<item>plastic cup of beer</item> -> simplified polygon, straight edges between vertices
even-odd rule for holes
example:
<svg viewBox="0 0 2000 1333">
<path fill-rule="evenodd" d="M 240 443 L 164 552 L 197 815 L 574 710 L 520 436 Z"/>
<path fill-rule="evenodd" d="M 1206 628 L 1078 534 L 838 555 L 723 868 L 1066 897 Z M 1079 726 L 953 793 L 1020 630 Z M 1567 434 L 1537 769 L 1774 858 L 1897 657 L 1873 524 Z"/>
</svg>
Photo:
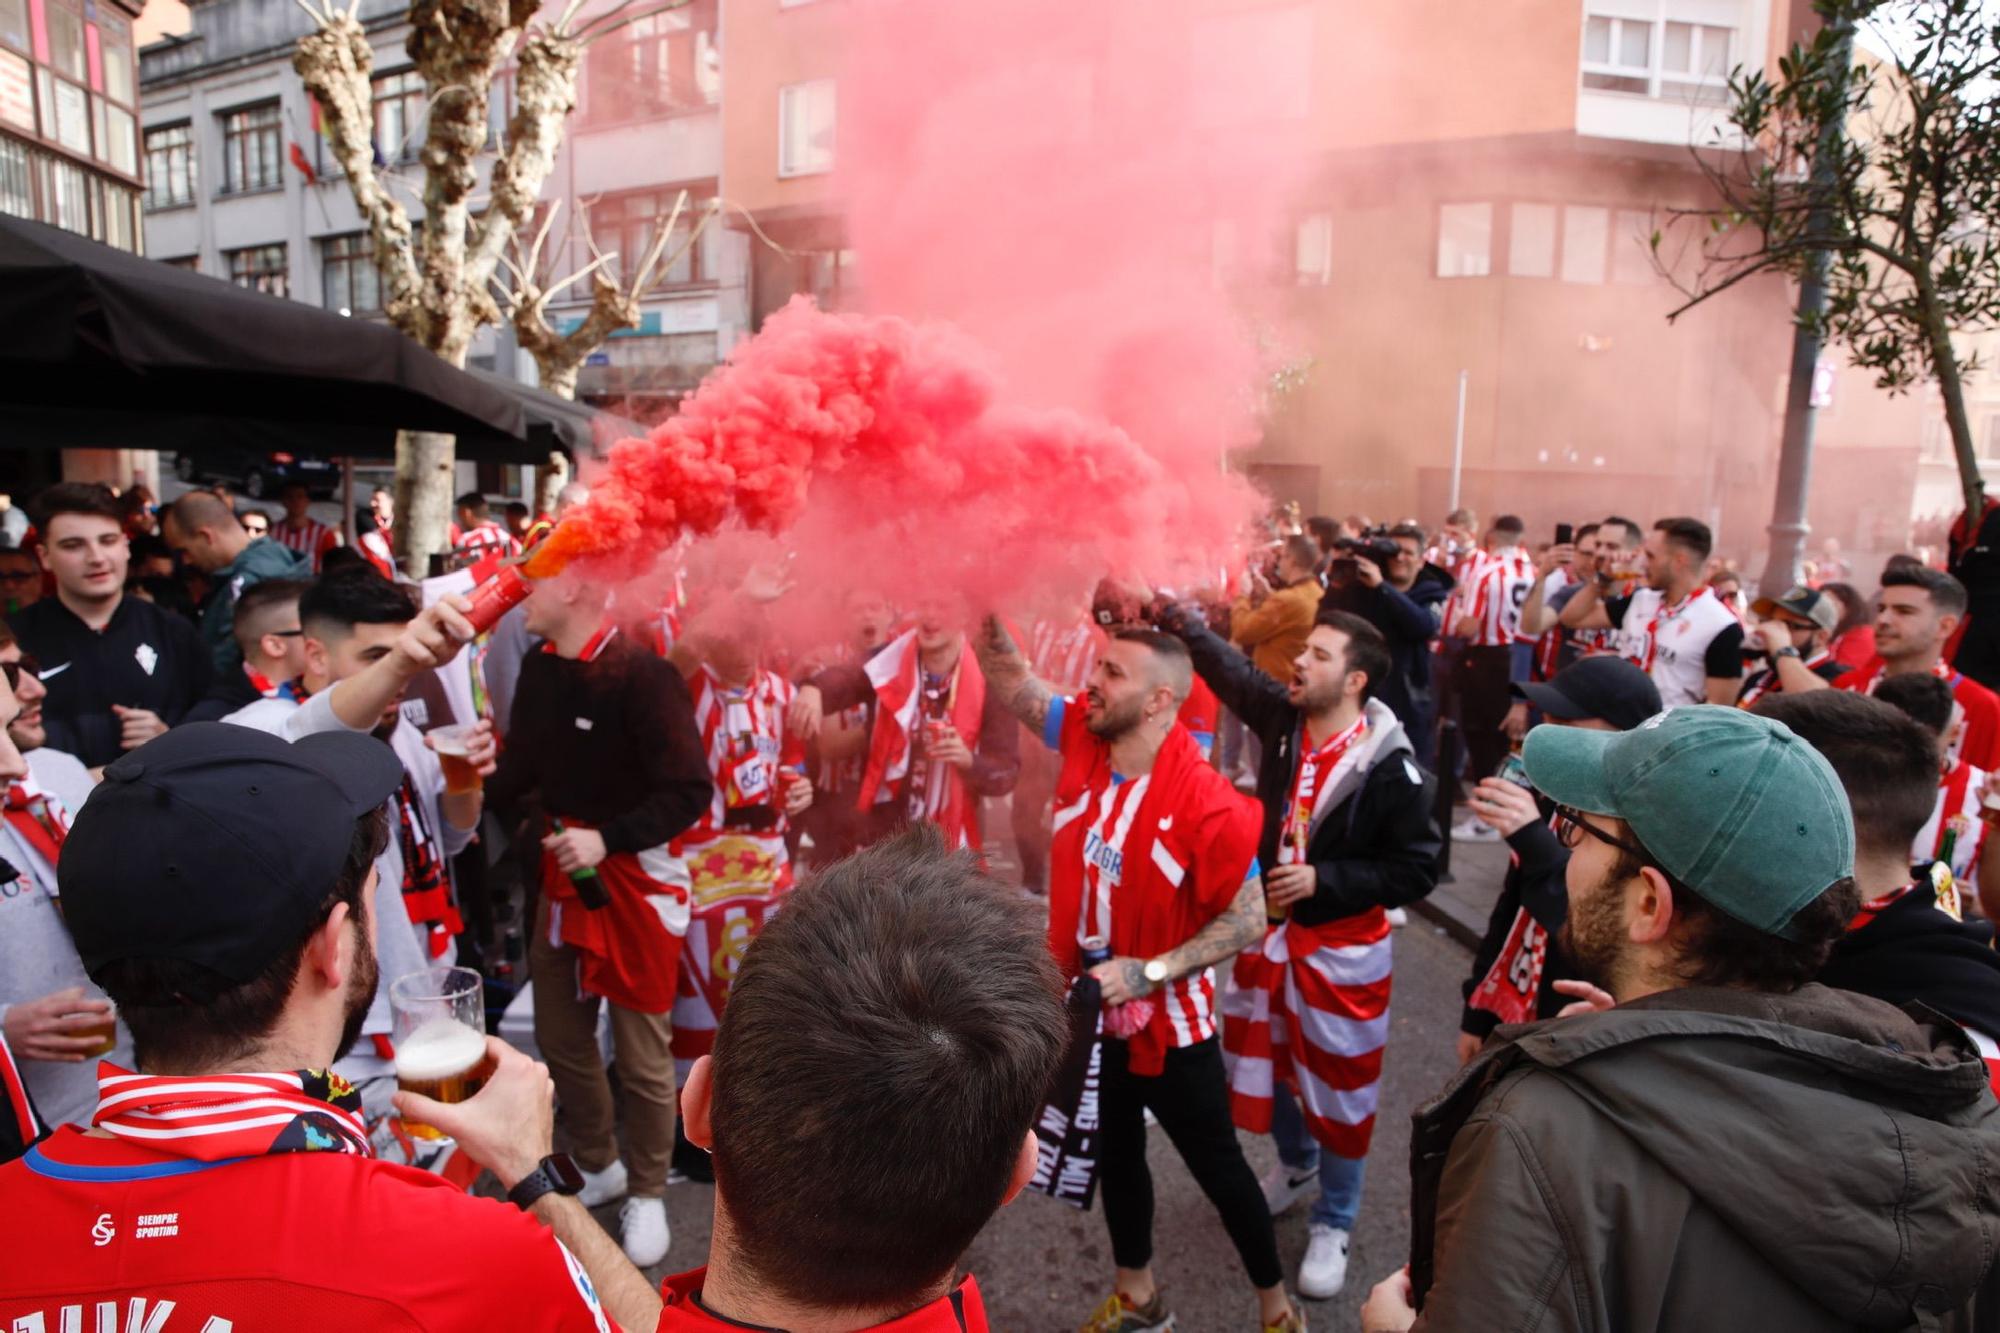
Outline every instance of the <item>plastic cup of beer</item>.
<svg viewBox="0 0 2000 1333">
<path fill-rule="evenodd" d="M 108 1055 L 114 1050 L 117 1041 L 116 1028 L 117 1016 L 115 1006 L 100 1021 L 90 1026 L 71 1030 L 68 1035 L 78 1038 L 94 1038 L 98 1043 L 82 1053 L 85 1059 L 99 1058 Z"/>
<path fill-rule="evenodd" d="M 396 1073 L 399 1089 L 451 1105 L 475 1096 L 491 1073 L 494 1065 L 487 1054 L 484 1026 L 483 978 L 475 970 L 441 966 L 397 979 L 390 988 Z M 449 1137 L 437 1128 L 404 1117 L 405 1129 L 415 1137 L 438 1141 Z"/>
<path fill-rule="evenodd" d="M 435 728 L 426 733 L 439 759 L 447 794 L 467 794 L 481 791 L 484 778 L 468 757 L 469 747 L 476 728 L 469 724 L 454 724 Z"/>
</svg>

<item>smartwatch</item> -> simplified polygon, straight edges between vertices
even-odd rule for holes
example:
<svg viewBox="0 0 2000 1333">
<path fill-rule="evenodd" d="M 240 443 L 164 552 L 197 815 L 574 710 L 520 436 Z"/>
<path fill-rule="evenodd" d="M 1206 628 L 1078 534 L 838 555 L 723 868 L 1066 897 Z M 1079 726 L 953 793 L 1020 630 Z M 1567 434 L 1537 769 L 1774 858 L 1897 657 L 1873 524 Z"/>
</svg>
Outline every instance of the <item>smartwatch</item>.
<svg viewBox="0 0 2000 1333">
<path fill-rule="evenodd" d="M 1161 959 L 1156 958 L 1145 962 L 1143 969 L 1143 976 L 1152 988 L 1157 988 L 1165 983 L 1168 979 L 1168 971 L 1167 964 Z"/>
<path fill-rule="evenodd" d="M 581 1192 L 585 1184 L 582 1172 L 567 1153 L 558 1152 L 543 1158 L 535 1171 L 522 1179 L 507 1194 L 508 1200 L 526 1212 L 543 1196 L 550 1193 L 573 1196 Z"/>
</svg>

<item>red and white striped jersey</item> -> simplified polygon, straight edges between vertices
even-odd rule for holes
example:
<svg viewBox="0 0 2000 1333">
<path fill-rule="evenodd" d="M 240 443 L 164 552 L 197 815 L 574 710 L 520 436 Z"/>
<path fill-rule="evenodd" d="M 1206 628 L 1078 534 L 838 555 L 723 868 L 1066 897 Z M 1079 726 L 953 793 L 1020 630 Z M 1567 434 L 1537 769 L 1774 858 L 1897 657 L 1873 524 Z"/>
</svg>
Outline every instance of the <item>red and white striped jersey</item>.
<svg viewBox="0 0 2000 1333">
<path fill-rule="evenodd" d="M 1066 623 L 1044 620 L 1035 622 L 1031 635 L 1030 663 L 1034 675 L 1051 686 L 1057 694 L 1066 696 L 1084 689 L 1103 641 L 1102 633 L 1088 617 Z"/>
<path fill-rule="evenodd" d="M 769 834 L 782 848 L 783 826 L 780 766 L 790 766 L 795 773 L 803 757 L 803 745 L 786 732 L 786 714 L 797 692 L 793 683 L 771 671 L 758 669 L 745 689 L 727 688 L 705 664 L 689 679 L 695 721 L 705 749 L 714 786 L 710 808 L 682 837 L 687 840 L 720 833 L 729 825 L 729 813 L 763 805 L 774 808 L 779 816 Z"/>
<path fill-rule="evenodd" d="M 270 539 L 309 559 L 314 573 L 319 573 L 321 562 L 326 552 L 341 544 L 340 535 L 336 529 L 308 517 L 300 524 L 294 525 L 288 520 L 281 520 L 272 524 L 269 533 Z"/>
<path fill-rule="evenodd" d="M 1913 840 L 1911 863 L 1919 865 L 1945 860 L 1962 895 L 1977 890 L 1978 857 L 1987 835 L 1987 825 L 1981 817 L 1981 796 L 1987 777 L 1986 772 L 1961 760 L 1954 762 L 1941 778 L 1937 802 L 1930 819 Z"/>
<path fill-rule="evenodd" d="M 467 563 L 475 562 L 491 554 L 510 557 L 520 554 L 521 544 L 499 523 L 490 519 L 462 532 L 455 542 L 453 548 L 455 557 Z"/>
<path fill-rule="evenodd" d="M 1564 646 L 1572 632 L 1556 623 L 1535 639 L 1534 678 L 1543 681 L 1551 679 L 1564 665 Z M 1543 582 L 1542 594 L 1545 615 L 1550 602 L 1565 589 L 1582 581 L 1571 566 L 1563 565 L 1552 571 Z"/>
<path fill-rule="evenodd" d="M 361 536 L 358 549 L 385 578 L 395 579 L 396 569 L 391 530 L 385 527 L 379 527 Z"/>
<path fill-rule="evenodd" d="M 1477 555 L 1463 566 L 1463 575 L 1446 604 L 1443 628 L 1453 634 L 1457 623 L 1468 616 L 1479 620 L 1477 631 L 1465 640 L 1471 646 L 1507 646 L 1524 639 L 1520 634 L 1520 611 L 1534 580 L 1533 560 L 1517 547 Z"/>
</svg>

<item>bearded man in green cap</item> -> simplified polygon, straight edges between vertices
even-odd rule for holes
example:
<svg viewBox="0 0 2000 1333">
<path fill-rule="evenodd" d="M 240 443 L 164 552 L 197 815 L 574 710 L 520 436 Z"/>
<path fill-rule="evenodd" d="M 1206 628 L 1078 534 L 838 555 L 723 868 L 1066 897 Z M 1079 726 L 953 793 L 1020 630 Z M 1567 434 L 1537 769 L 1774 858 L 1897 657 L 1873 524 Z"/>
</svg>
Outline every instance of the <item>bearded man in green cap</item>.
<svg viewBox="0 0 2000 1333">
<path fill-rule="evenodd" d="M 1501 1029 L 1439 1099 L 1418 1110 L 1413 1135 L 1412 1264 L 1379 1284 L 1363 1311 L 1363 1330 L 1715 1330 L 1958 1329 L 1996 1316 L 1991 1260 L 2000 1238 L 2000 1114 L 1978 1052 L 1964 1033 L 1931 1011 L 1906 1010 L 1811 982 L 1856 911 L 1853 826 L 1843 786 L 1826 760 L 1782 724 L 1729 708 L 1692 706 L 1661 714 L 1628 733 L 1538 728 L 1524 746 L 1528 777 L 1558 805 L 1559 831 L 1570 852 L 1564 952 L 1596 986 L 1577 985 L 1580 1014 Z"/>
</svg>

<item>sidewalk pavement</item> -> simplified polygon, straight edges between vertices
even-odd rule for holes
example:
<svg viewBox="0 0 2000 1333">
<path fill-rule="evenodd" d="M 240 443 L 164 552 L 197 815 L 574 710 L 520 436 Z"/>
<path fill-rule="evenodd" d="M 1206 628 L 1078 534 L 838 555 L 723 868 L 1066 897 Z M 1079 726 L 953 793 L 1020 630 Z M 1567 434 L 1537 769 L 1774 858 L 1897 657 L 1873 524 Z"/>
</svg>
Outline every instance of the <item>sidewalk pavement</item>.
<svg viewBox="0 0 2000 1333">
<path fill-rule="evenodd" d="M 1444 929 L 1447 934 L 1469 948 L 1476 949 L 1485 934 L 1492 908 L 1500 893 L 1509 862 L 1509 851 L 1504 841 L 1481 843 L 1453 841 L 1449 863 L 1453 879 L 1441 882 L 1432 894 L 1412 905 L 1412 910 Z"/>
</svg>

